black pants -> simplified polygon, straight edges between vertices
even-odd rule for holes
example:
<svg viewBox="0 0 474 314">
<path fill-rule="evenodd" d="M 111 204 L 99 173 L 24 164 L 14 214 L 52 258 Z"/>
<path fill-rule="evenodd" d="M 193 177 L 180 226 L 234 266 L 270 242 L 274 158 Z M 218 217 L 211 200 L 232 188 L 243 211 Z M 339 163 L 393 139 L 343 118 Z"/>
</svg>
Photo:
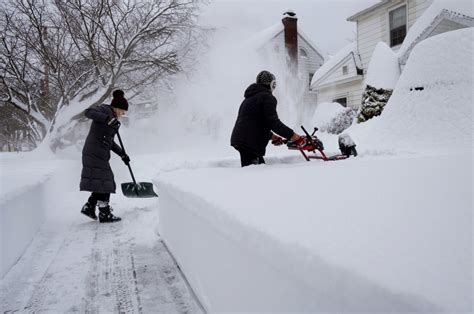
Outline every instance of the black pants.
<svg viewBox="0 0 474 314">
<path fill-rule="evenodd" d="M 88 201 L 93 207 L 94 209 L 97 204 L 98 201 L 106 202 L 108 203 L 110 199 L 110 193 L 102 193 L 92 192 L 91 196 L 89 197 Z"/>
<path fill-rule="evenodd" d="M 252 152 L 245 149 L 239 148 L 235 148 L 239 151 L 241 159 L 241 166 L 243 167 L 251 165 L 264 164 L 265 164 L 265 160 L 264 160 L 263 156 L 259 156 L 256 154 Z"/>
</svg>

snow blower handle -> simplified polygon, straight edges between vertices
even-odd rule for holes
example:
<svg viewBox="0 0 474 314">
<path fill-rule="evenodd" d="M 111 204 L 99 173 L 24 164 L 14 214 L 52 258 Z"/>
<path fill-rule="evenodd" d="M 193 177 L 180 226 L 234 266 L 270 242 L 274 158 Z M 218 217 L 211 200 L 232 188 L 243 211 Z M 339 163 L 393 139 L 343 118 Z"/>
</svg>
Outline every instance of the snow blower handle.
<svg viewBox="0 0 474 314">
<path fill-rule="evenodd" d="M 311 136 L 304 127 L 305 126 L 301 126 L 301 127 L 303 131 L 306 135 L 308 139 L 309 139 L 313 138 Z M 315 129 L 316 131 L 316 128 Z"/>
<path fill-rule="evenodd" d="M 120 135 L 118 130 L 117 129 L 117 134 L 119 141 L 121 147 L 124 154 L 126 154 L 124 146 Z M 136 181 L 132 170 L 130 165 L 130 161 L 128 164 L 127 162 L 127 165 L 129 169 L 130 173 L 132 177 L 132 179 L 135 185 L 136 185 Z"/>
</svg>

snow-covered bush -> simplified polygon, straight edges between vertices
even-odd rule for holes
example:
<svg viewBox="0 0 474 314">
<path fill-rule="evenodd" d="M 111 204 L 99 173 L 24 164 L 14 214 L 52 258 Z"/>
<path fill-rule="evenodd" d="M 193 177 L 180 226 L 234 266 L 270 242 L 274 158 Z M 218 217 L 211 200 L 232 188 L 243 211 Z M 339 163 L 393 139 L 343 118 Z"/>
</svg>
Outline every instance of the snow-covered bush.
<svg viewBox="0 0 474 314">
<path fill-rule="evenodd" d="M 346 108 L 335 117 L 332 119 L 330 123 L 326 126 L 326 130 L 324 130 L 328 133 L 335 134 L 339 134 L 352 125 L 353 121 L 357 114 L 357 109 L 351 108 Z"/>
<path fill-rule="evenodd" d="M 365 81 L 366 87 L 362 98 L 362 102 L 357 120 L 358 123 L 364 122 L 382 113 L 384 107 L 388 101 L 399 78 L 400 72 L 397 55 L 383 42 L 379 42 L 375 49 L 368 67 L 367 76 Z"/>
<path fill-rule="evenodd" d="M 351 125 L 353 120 L 357 113 L 356 109 L 342 107 L 339 103 L 320 103 L 317 107 L 312 120 L 313 125 L 311 126 L 316 126 L 321 131 L 333 134 L 339 134 Z"/>
<path fill-rule="evenodd" d="M 384 88 L 378 89 L 369 85 L 367 85 L 362 97 L 362 104 L 359 111 L 357 118 L 358 123 L 364 122 L 376 116 L 380 116 L 382 112 L 389 99 L 392 94 L 393 90 L 383 89 Z"/>
</svg>

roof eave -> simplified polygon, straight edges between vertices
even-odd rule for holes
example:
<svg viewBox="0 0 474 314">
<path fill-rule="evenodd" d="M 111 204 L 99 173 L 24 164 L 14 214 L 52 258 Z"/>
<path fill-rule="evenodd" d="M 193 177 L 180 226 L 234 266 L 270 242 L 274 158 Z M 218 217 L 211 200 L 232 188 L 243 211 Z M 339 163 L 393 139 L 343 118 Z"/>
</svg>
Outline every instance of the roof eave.
<svg viewBox="0 0 474 314">
<path fill-rule="evenodd" d="M 381 2 L 375 4 L 368 8 L 358 12 L 355 14 L 347 18 L 346 20 L 352 22 L 357 21 L 361 16 L 366 14 L 388 3 L 390 3 L 390 0 L 381 0 Z"/>
</svg>

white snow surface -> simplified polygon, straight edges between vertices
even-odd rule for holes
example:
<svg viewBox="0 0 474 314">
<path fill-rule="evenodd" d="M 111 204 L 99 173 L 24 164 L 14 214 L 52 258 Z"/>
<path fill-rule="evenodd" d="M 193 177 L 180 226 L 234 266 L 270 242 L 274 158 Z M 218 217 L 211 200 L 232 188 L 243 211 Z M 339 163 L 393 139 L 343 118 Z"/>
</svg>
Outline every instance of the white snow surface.
<svg viewBox="0 0 474 314">
<path fill-rule="evenodd" d="M 472 63 L 474 28 L 469 28 L 441 34 L 430 38 L 417 45 L 413 51 L 389 101 L 385 107 L 382 115 L 376 119 L 372 119 L 362 124 L 354 124 L 345 131 L 352 136 L 356 143 L 361 147 L 384 151 L 394 150 L 399 151 L 445 153 L 454 150 L 470 150 L 473 142 L 472 134 L 473 124 L 472 116 L 473 104 L 473 61 Z M 424 90 L 415 90 L 420 87 Z"/>
<path fill-rule="evenodd" d="M 380 89 L 380 88 L 384 89 L 393 90 L 400 76 L 400 70 L 397 56 L 387 44 L 383 42 L 379 42 L 375 48 L 368 66 L 367 73 L 365 80 L 365 84 Z"/>
<path fill-rule="evenodd" d="M 337 115 L 345 110 L 343 106 L 338 103 L 331 103 L 327 102 L 318 104 L 313 117 L 312 121 L 313 125 L 319 128 L 323 128 L 329 124 Z"/>
<path fill-rule="evenodd" d="M 430 6 L 414 24 L 410 29 L 407 34 L 398 52 L 399 57 L 402 57 L 417 39 L 422 35 L 423 31 L 428 28 L 435 18 L 445 10 L 452 14 L 459 14 L 464 15 L 470 17 L 474 17 L 473 5 L 472 1 L 468 0 L 435 0 Z"/>
<path fill-rule="evenodd" d="M 1 281 L 1 311 L 25 310 L 57 312 L 78 311 L 100 312 L 137 311 L 156 311 L 165 300 L 168 312 L 200 310 L 170 257 L 163 258 L 159 230 L 206 311 L 375 312 L 471 313 L 473 309 L 472 281 L 473 127 L 472 28 L 435 36 L 420 43 L 413 51 L 382 116 L 346 130 L 357 144 L 359 157 L 337 162 L 305 161 L 297 151 L 269 147 L 265 165 L 240 168 L 238 154 L 220 139 L 227 139 L 246 85 L 254 79 L 258 62 L 238 62 L 222 78 L 221 71 L 227 59 L 223 58 L 197 77 L 207 79 L 194 86 L 177 104 L 181 107 L 162 117 L 163 124 L 148 122 L 148 138 L 134 136 L 133 129 L 123 128 L 123 135 L 137 180 L 155 182 L 159 200 L 126 199 L 119 194 L 112 196 L 112 206 L 124 222 L 111 226 L 99 225 L 81 216 L 79 210 L 89 195 L 78 191 L 80 172 L 80 151 L 68 156 L 68 161 L 60 161 L 64 156 L 32 158 L 2 153 L 0 200 L 10 200 L 10 193 L 27 196 L 29 182 L 48 183 L 45 196 L 46 222 L 18 261 Z M 128 170 L 115 155 L 111 161 L 117 183 L 130 181 Z M 337 154 L 337 136 L 320 134 L 328 155 Z M 162 153 L 139 155 L 135 151 L 146 152 L 150 145 Z M 195 114 L 189 119 L 175 116 L 177 112 Z M 280 90 L 280 98 L 290 97 Z M 246 63 L 245 70 L 236 68 Z"/>
<path fill-rule="evenodd" d="M 159 176 L 157 186 L 171 195 L 193 216 L 206 221 L 231 243 L 237 242 L 242 251 L 252 251 L 266 260 L 267 267 L 281 269 L 280 276 L 290 276 L 305 283 L 308 290 L 312 292 L 313 304 L 307 299 L 292 310 L 298 311 L 409 311 L 430 312 L 441 308 L 452 312 L 471 309 L 472 258 L 472 206 L 470 166 L 472 157 L 463 154 L 439 157 L 418 157 L 351 160 L 341 163 L 314 163 L 282 164 L 241 169 L 229 168 L 214 168 L 190 170 L 180 170 Z M 197 284 L 193 286 L 210 312 L 236 310 L 220 304 L 218 294 L 234 283 L 221 282 L 221 274 L 214 274 L 214 285 L 221 288 L 214 293 L 210 288 L 202 292 Z M 200 273 L 197 265 L 187 265 L 184 271 L 202 281 L 211 274 Z M 234 264 L 233 270 L 245 278 L 254 276 L 252 265 L 245 270 Z M 258 293 L 252 298 L 233 292 L 243 304 L 257 304 Z M 184 238 L 172 243 L 176 250 L 193 250 Z M 270 304 L 260 304 L 257 308 L 267 311 L 278 310 Z M 163 208 L 162 211 L 178 211 L 180 208 Z M 250 311 L 254 309 L 243 306 L 237 310 Z M 209 253 L 212 261 L 219 252 Z M 265 286 L 269 295 L 273 291 L 271 286 Z M 166 228 L 179 228 L 179 222 L 175 225 Z M 324 265 L 336 273 L 328 272 Z M 284 310 L 291 310 L 280 304 Z"/>
</svg>

